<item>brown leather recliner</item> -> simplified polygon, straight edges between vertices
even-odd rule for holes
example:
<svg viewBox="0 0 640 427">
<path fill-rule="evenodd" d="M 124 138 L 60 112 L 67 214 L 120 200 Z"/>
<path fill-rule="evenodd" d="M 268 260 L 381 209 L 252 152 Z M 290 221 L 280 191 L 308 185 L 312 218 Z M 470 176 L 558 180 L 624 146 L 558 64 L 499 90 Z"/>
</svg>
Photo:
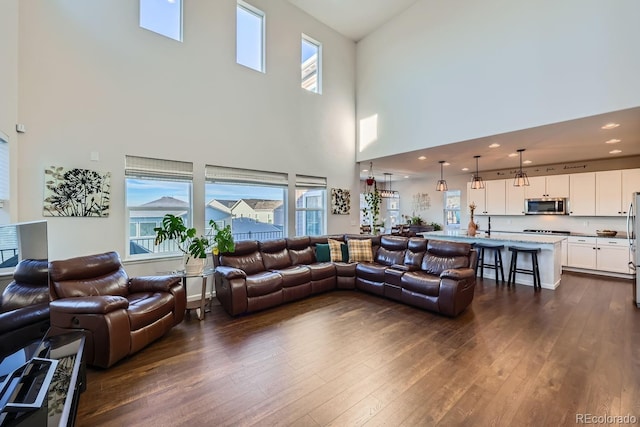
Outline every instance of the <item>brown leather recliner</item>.
<svg viewBox="0 0 640 427">
<path fill-rule="evenodd" d="M 48 278 L 48 260 L 39 260 L 26 259 L 18 263 L 13 274 L 13 280 L 5 289 L 0 298 L 0 355 L 9 354 L 33 340 L 43 337 L 49 328 L 49 301 Z"/>
<path fill-rule="evenodd" d="M 51 331 L 53 335 L 73 330 L 84 330 L 86 337 L 85 347 L 87 364 L 107 368 L 123 358 L 136 352 L 163 335 L 183 320 L 186 306 L 186 294 L 179 277 L 165 276 L 150 276 L 129 278 L 123 268 L 119 256 L 115 251 L 106 253 L 50 262 L 50 295 Z"/>
</svg>

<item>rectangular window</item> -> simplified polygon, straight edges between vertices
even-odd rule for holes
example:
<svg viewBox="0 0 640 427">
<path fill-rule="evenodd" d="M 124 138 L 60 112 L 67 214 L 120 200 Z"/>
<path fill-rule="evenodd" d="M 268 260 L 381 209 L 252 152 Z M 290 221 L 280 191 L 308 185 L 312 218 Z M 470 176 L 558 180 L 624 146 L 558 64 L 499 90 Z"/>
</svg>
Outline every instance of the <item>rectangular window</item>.
<svg viewBox="0 0 640 427">
<path fill-rule="evenodd" d="M 205 219 L 207 226 L 212 219 L 222 226 L 231 225 L 232 233 L 235 241 L 252 240 L 267 240 L 286 237 L 286 223 L 288 183 L 288 175 L 284 173 L 258 171 L 207 165 L 205 171 L 205 195 L 207 203 L 205 207 Z"/>
<path fill-rule="evenodd" d="M 445 228 L 450 229 L 460 229 L 460 198 L 461 190 L 445 191 L 444 194 L 444 220 Z"/>
<path fill-rule="evenodd" d="M 140 0 L 140 18 L 139 23 L 141 27 L 177 41 L 182 41 L 182 23 L 183 19 L 182 14 L 182 0 Z"/>
<path fill-rule="evenodd" d="M 10 220 L 8 208 L 8 203 L 10 196 L 10 156 L 8 138 L 4 133 L 0 132 L 0 224 L 8 224 Z"/>
<path fill-rule="evenodd" d="M 126 156 L 125 173 L 126 199 L 128 234 L 128 255 L 132 257 L 136 256 L 171 255 L 180 253 L 174 241 L 166 241 L 156 247 L 154 243 L 155 235 L 153 228 L 160 225 L 164 215 L 168 213 L 181 217 L 187 226 L 191 226 L 192 220 L 192 187 L 193 167 L 192 163 L 130 156 Z"/>
<path fill-rule="evenodd" d="M 326 193 L 326 178 L 315 177 L 296 175 L 296 236 L 317 236 L 326 234 L 326 214 L 327 210 Z"/>
<path fill-rule="evenodd" d="M 311 92 L 317 93 L 321 93 L 321 44 L 318 42 L 303 34 L 302 36 L 301 53 L 301 87 Z"/>
<path fill-rule="evenodd" d="M 239 1 L 237 4 L 237 22 L 236 57 L 237 63 L 261 72 L 265 72 L 264 46 L 265 34 L 265 13 L 244 2 Z"/>
</svg>

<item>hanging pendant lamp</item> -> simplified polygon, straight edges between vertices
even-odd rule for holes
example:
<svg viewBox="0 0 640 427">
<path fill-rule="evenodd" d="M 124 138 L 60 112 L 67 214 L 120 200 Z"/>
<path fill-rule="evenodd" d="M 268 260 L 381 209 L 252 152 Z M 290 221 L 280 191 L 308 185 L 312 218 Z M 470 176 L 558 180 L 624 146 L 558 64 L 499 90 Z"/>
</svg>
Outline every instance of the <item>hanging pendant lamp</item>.
<svg viewBox="0 0 640 427">
<path fill-rule="evenodd" d="M 436 187 L 436 191 L 440 191 L 440 192 L 449 190 L 448 189 L 447 184 L 443 177 L 443 166 L 445 162 L 446 161 L 439 161 L 441 168 L 441 175 L 440 180 L 438 180 Z"/>
<path fill-rule="evenodd" d="M 520 166 L 518 172 L 516 172 L 513 184 L 513 186 L 519 187 L 524 186 L 530 186 L 527 174 L 523 171 L 522 166 L 522 152 L 526 151 L 524 150 L 526 149 L 519 149 L 516 151 L 518 151 L 520 159 Z"/>
<path fill-rule="evenodd" d="M 484 189 L 485 187 L 483 179 L 479 176 L 478 161 L 478 160 L 481 156 L 479 155 L 473 156 L 476 160 L 476 172 L 472 179 L 471 188 L 472 189 Z"/>
</svg>

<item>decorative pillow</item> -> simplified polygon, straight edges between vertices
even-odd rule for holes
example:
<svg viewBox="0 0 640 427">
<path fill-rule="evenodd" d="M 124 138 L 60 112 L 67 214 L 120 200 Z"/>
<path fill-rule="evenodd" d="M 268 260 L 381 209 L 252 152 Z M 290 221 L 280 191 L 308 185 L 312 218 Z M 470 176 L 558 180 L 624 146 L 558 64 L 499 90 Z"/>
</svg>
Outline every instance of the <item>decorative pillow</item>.
<svg viewBox="0 0 640 427">
<path fill-rule="evenodd" d="M 317 262 L 328 262 L 331 260 L 330 253 L 329 244 L 321 244 L 319 243 L 315 245 L 316 249 L 316 258 Z"/>
<path fill-rule="evenodd" d="M 349 262 L 373 262 L 372 247 L 372 243 L 371 239 L 349 239 L 348 242 Z"/>
<path fill-rule="evenodd" d="M 343 261 L 343 254 L 341 246 L 343 243 L 339 241 L 331 239 L 328 239 L 328 243 L 330 252 L 330 260 L 333 262 L 339 262 Z"/>
<path fill-rule="evenodd" d="M 341 243 L 342 261 L 346 263 L 350 262 L 349 261 L 349 256 L 348 245 L 345 243 Z"/>
</svg>

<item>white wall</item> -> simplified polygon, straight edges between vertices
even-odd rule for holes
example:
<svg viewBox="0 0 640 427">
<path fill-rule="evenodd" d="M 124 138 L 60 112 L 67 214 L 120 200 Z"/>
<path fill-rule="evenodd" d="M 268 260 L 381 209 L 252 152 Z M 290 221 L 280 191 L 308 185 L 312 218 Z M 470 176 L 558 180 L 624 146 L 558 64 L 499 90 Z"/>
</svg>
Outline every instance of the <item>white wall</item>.
<svg viewBox="0 0 640 427">
<path fill-rule="evenodd" d="M 71 0 L 33 0 L 19 4 L 19 119 L 28 129 L 19 138 L 19 194 L 28 195 L 20 198 L 19 215 L 21 221 L 42 219 L 43 169 L 51 165 L 94 169 L 112 172 L 111 212 L 109 218 L 49 218 L 50 259 L 56 259 L 111 250 L 125 254 L 124 155 L 137 155 L 194 162 L 195 224 L 204 224 L 204 166 L 209 164 L 318 176 L 328 177 L 328 187 L 357 188 L 355 161 L 355 44 L 307 15 L 284 0 L 255 0 L 250 3 L 266 12 L 266 75 L 235 64 L 235 1 L 184 1 L 184 43 L 179 43 L 138 27 L 138 0 L 95 0 L 87 3 Z M 302 32 L 323 43 L 323 95 L 312 94 L 300 88 L 300 38 Z M 350 216 L 328 215 L 328 233 L 357 231 L 358 213 L 354 208 Z M 99 152 L 99 161 L 90 161 L 91 152 Z"/>
<path fill-rule="evenodd" d="M 358 161 L 466 140 L 633 107 L 640 105 L 640 24 L 640 3 L 636 0 L 548 0 L 526 1 L 494 0 L 481 1 L 455 0 L 450 1 L 420 0 L 414 6 L 359 42 L 357 52 L 357 120 L 378 114 L 378 139 L 368 146 L 359 148 Z"/>
<path fill-rule="evenodd" d="M 0 225 L 16 221 L 18 211 L 17 194 L 17 164 L 18 154 L 15 127 L 18 115 L 18 0 L 2 0 L 0 4 L 0 121 L 0 132 L 8 136 L 11 164 L 9 173 L 10 181 L 10 192 L 13 203 L 5 202 L 0 211 Z"/>
</svg>

